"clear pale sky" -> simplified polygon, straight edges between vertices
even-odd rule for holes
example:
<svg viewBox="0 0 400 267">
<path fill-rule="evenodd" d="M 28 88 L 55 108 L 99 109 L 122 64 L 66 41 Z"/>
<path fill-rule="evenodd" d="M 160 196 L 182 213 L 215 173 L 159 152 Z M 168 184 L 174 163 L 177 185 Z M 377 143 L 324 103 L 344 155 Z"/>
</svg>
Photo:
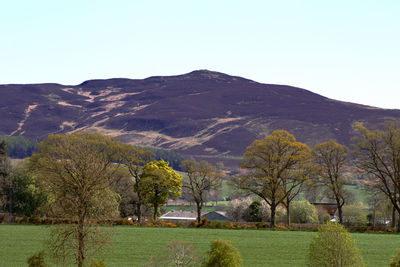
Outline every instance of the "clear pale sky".
<svg viewBox="0 0 400 267">
<path fill-rule="evenodd" d="M 132 78 L 145 78 L 150 76 L 183 74 L 197 69 L 207 69 L 244 77 L 263 83 L 285 84 L 304 88 L 331 98 L 381 107 L 400 109 L 400 0 L 263 0 L 257 1 L 245 0 L 164 0 L 118 1 L 85 0 L 13 1 L 1 0 L 0 5 L 0 84 L 53 82 L 74 85 L 89 79 L 121 77 Z"/>
</svg>

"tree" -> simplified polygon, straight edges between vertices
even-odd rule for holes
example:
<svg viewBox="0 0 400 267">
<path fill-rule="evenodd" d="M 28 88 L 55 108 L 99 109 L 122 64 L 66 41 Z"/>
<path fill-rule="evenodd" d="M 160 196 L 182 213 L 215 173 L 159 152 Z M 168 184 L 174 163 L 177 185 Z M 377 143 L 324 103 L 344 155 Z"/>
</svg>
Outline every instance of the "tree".
<svg viewBox="0 0 400 267">
<path fill-rule="evenodd" d="M 206 192 L 208 192 L 213 189 L 217 189 L 221 186 L 222 178 L 222 173 L 218 171 L 209 163 L 205 161 L 196 162 L 195 160 L 186 160 L 182 162 L 181 167 L 182 170 L 187 173 L 187 176 L 183 178 L 183 183 L 182 187 L 188 189 L 192 197 L 196 204 L 197 210 L 197 222 L 200 223 L 201 219 L 201 212 L 205 201 L 204 197 Z"/>
<path fill-rule="evenodd" d="M 0 142 L 0 184 L 3 189 L 8 188 L 9 195 L 8 201 L 9 205 L 9 211 L 12 215 L 12 181 L 9 177 L 11 167 L 10 162 L 8 156 L 8 148 L 6 143 L 4 140 Z M 0 205 L 4 207 L 7 202 L 7 195 L 1 195 L 0 198 Z"/>
<path fill-rule="evenodd" d="M 159 161 L 153 161 L 145 165 L 143 170 L 142 187 L 142 191 L 145 199 L 154 209 L 153 219 L 157 219 L 158 210 L 159 206 L 164 205 L 168 198 L 169 197 L 176 197 L 181 195 L 180 191 L 182 187 L 182 180 L 181 176 L 172 169 L 167 162 L 161 160 Z"/>
<path fill-rule="evenodd" d="M 202 267 L 238 267 L 242 264 L 242 259 L 238 250 L 234 247 L 230 241 L 220 239 L 218 240 L 214 240 L 211 244 L 211 248 L 208 254 L 208 258 L 203 263 Z"/>
<path fill-rule="evenodd" d="M 199 265 L 199 258 L 196 251 L 195 247 L 191 244 L 187 242 L 183 241 L 174 241 L 167 244 L 167 248 L 162 255 L 155 255 L 151 257 L 149 262 L 147 266 L 151 267 L 155 266 L 160 267 L 194 267 Z"/>
<path fill-rule="evenodd" d="M 33 175 L 28 169 L 25 163 L 21 163 L 16 167 L 14 167 L 9 176 L 9 178 L 12 182 L 12 193 L 10 186 L 3 187 L 2 190 L 6 196 L 12 194 L 13 198 L 12 204 L 13 206 L 8 209 L 12 210 L 16 214 L 20 216 L 26 216 L 30 217 L 34 215 L 42 214 L 41 208 L 45 208 L 48 203 L 48 196 L 40 187 L 35 179 Z M 7 204 L 10 205 L 11 203 Z"/>
<path fill-rule="evenodd" d="M 30 165 L 51 195 L 54 200 L 52 204 L 54 216 L 70 218 L 77 221 L 77 225 L 62 225 L 52 228 L 51 240 L 48 242 L 54 256 L 66 261 L 71 255 L 79 267 L 84 266 L 87 259 L 107 242 L 107 237 L 92 222 L 97 219 L 101 220 L 118 215 L 118 204 L 116 194 L 110 190 L 114 172 L 118 166 L 112 162 L 118 161 L 118 152 L 120 148 L 120 143 L 111 138 L 98 133 L 81 132 L 72 134 L 51 135 L 39 144 L 38 151 L 30 158 Z"/>
<path fill-rule="evenodd" d="M 274 229 L 275 223 L 275 215 L 277 206 L 284 201 L 286 201 L 287 209 L 290 213 L 289 206 L 290 202 L 293 198 L 290 197 L 294 191 L 298 189 L 301 184 L 305 182 L 304 170 L 309 167 L 310 154 L 310 150 L 307 145 L 297 141 L 293 135 L 283 130 L 277 130 L 262 140 L 256 140 L 247 148 L 240 166 L 241 168 L 247 170 L 246 174 L 236 177 L 231 180 L 234 185 L 245 192 L 257 195 L 269 205 L 271 210 L 271 222 L 270 227 Z"/>
<path fill-rule="evenodd" d="M 345 225 L 352 226 L 350 225 L 357 226 L 362 226 L 366 225 L 367 221 L 367 215 L 364 211 L 362 206 L 358 205 L 347 205 L 343 207 L 343 222 Z"/>
<path fill-rule="evenodd" d="M 234 199 L 229 202 L 227 209 L 227 216 L 233 221 L 237 222 L 241 221 L 246 220 L 247 214 L 249 207 L 253 202 L 253 200 L 251 197 L 247 197 L 243 199 Z"/>
<path fill-rule="evenodd" d="M 347 149 L 344 145 L 339 144 L 333 140 L 316 145 L 313 149 L 312 152 L 314 164 L 316 165 L 319 170 L 319 172 L 316 179 L 318 184 L 319 184 L 326 188 L 328 194 L 335 200 L 337 207 L 338 211 L 339 221 L 341 224 L 343 221 L 343 215 L 342 208 L 346 202 L 347 191 L 345 190 L 344 185 L 346 181 L 342 174 L 347 158 Z"/>
<path fill-rule="evenodd" d="M 354 139 L 355 145 L 355 155 L 357 158 L 356 164 L 368 174 L 367 180 L 370 185 L 378 189 L 388 197 L 393 205 L 394 210 L 400 215 L 400 200 L 399 196 L 400 192 L 400 129 L 398 124 L 389 123 L 385 125 L 385 129 L 372 131 L 361 125 L 357 125 L 358 136 Z M 397 231 L 400 232 L 400 219 L 397 226 Z M 394 215 L 392 219 L 396 219 Z"/>
<path fill-rule="evenodd" d="M 131 145 L 124 145 L 122 151 L 121 156 L 121 160 L 124 165 L 128 168 L 129 172 L 133 179 L 133 185 L 134 191 L 137 195 L 136 208 L 136 213 L 138 217 L 138 223 L 141 224 L 141 220 L 142 212 L 141 208 L 144 203 L 144 198 L 142 190 L 142 184 L 141 186 L 143 175 L 143 169 L 144 165 L 148 163 L 153 158 L 154 154 L 150 151 L 146 151 Z"/>
<path fill-rule="evenodd" d="M 311 204 L 306 200 L 302 201 L 294 201 L 292 205 L 292 221 L 295 223 L 317 223 L 319 222 L 317 212 L 315 206 Z"/>
<path fill-rule="evenodd" d="M 313 267 L 317 266 L 326 267 L 358 267 L 365 266 L 359 250 L 357 248 L 354 241 L 343 225 L 335 223 L 329 222 L 321 226 L 318 230 L 318 234 L 310 244 L 308 260 L 308 266 Z"/>
</svg>

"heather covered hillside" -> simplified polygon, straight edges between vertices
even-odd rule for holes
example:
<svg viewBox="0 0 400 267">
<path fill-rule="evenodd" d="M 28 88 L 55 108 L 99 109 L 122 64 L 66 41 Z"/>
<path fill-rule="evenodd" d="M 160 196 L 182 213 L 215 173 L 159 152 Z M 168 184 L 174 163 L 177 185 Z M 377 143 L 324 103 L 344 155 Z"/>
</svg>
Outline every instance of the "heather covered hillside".
<svg viewBox="0 0 400 267">
<path fill-rule="evenodd" d="M 342 143 L 349 144 L 353 133 L 352 126 L 359 121 L 369 126 L 381 123 L 386 120 L 400 120 L 400 110 L 390 110 L 332 100 L 303 89 L 284 85 L 263 84 L 243 78 L 205 70 L 201 70 L 178 76 L 152 77 L 145 79 L 123 79 L 91 80 L 75 86 L 69 86 L 57 84 L 20 84 L 0 85 L 0 108 L 2 116 L 0 123 L 0 135 L 23 135 L 28 137 L 43 138 L 51 133 L 75 132 L 84 130 L 97 131 L 119 137 L 125 142 L 134 144 L 175 150 L 184 155 L 196 155 L 219 158 L 234 158 L 242 155 L 246 148 L 255 138 L 262 138 L 276 129 L 285 129 L 294 134 L 298 140 L 311 145 L 333 138 Z"/>
</svg>

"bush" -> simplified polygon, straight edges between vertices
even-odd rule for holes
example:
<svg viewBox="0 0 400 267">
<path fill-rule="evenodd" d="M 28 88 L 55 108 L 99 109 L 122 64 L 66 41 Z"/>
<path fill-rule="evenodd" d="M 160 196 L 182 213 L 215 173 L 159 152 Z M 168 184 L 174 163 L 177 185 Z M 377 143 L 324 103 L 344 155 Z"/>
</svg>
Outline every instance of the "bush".
<svg viewBox="0 0 400 267">
<path fill-rule="evenodd" d="M 238 267 L 242 264 L 242 259 L 238 250 L 234 247 L 230 241 L 220 239 L 218 240 L 214 240 L 211 244 L 211 248 L 208 254 L 208 258 L 203 263 L 202 267 Z"/>
<path fill-rule="evenodd" d="M 90 267 L 106 267 L 105 263 L 103 262 L 105 261 L 98 261 L 95 259 L 93 259 L 90 265 Z"/>
<path fill-rule="evenodd" d="M 318 217 L 317 212 L 315 206 L 311 204 L 306 200 L 302 201 L 293 201 L 291 205 L 291 210 L 290 214 L 292 223 L 318 223 Z"/>
<path fill-rule="evenodd" d="M 344 206 L 343 209 L 343 223 L 348 226 L 363 226 L 367 224 L 367 215 L 363 210 L 361 206 L 356 206 L 352 205 L 350 206 Z"/>
<path fill-rule="evenodd" d="M 398 253 L 395 257 L 394 255 L 391 261 L 390 266 L 391 267 L 400 267 L 400 249 L 398 249 Z"/>
<path fill-rule="evenodd" d="M 327 213 L 325 213 L 325 214 L 321 216 L 321 219 L 322 223 L 327 223 L 331 220 L 331 216 Z"/>
<path fill-rule="evenodd" d="M 146 266 L 152 267 L 155 266 L 166 266 L 170 267 L 174 266 L 179 267 L 193 267 L 199 265 L 199 259 L 197 255 L 195 247 L 191 244 L 187 242 L 181 241 L 174 241 L 167 244 L 167 248 L 163 255 L 155 255 L 150 258 L 149 262 Z"/>
<path fill-rule="evenodd" d="M 318 233 L 310 245 L 308 263 L 310 267 L 320 266 L 331 267 L 335 267 L 339 266 L 344 267 L 360 267 L 365 265 L 359 251 L 356 246 L 354 241 L 346 229 L 340 224 L 330 222 L 323 225 L 318 229 Z"/>
<path fill-rule="evenodd" d="M 29 258 L 27 262 L 29 267 L 46 267 L 47 265 L 45 261 L 45 253 L 42 251 L 39 252 L 35 254 L 30 257 Z"/>
</svg>

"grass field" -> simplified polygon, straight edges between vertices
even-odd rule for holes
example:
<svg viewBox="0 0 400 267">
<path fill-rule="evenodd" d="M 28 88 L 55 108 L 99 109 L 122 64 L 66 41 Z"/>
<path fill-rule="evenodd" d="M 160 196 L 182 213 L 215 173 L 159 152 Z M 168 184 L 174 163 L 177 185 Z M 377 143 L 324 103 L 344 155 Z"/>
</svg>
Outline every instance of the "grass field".
<svg viewBox="0 0 400 267">
<path fill-rule="evenodd" d="M 114 246 L 106 253 L 97 258 L 105 260 L 107 266 L 119 267 L 132 266 L 143 266 L 151 255 L 159 253 L 164 249 L 165 244 L 173 240 L 183 240 L 193 243 L 201 256 L 208 250 L 210 241 L 219 238 L 231 240 L 239 250 L 244 260 L 243 267 L 269 266 L 273 267 L 288 266 L 292 267 L 299 266 L 306 266 L 306 259 L 308 251 L 308 246 L 316 232 L 290 231 L 248 230 L 193 229 L 189 228 L 137 228 L 126 226 L 115 227 Z M 25 225 L 0 225 L 0 266 L 9 267 L 27 266 L 26 261 L 27 257 L 37 251 L 41 250 L 47 237 L 48 228 L 43 226 Z M 361 250 L 367 266 L 374 266 L 378 267 L 387 266 L 391 257 L 396 253 L 396 249 L 400 246 L 400 235 L 394 234 L 361 234 L 352 234 Z"/>
</svg>

